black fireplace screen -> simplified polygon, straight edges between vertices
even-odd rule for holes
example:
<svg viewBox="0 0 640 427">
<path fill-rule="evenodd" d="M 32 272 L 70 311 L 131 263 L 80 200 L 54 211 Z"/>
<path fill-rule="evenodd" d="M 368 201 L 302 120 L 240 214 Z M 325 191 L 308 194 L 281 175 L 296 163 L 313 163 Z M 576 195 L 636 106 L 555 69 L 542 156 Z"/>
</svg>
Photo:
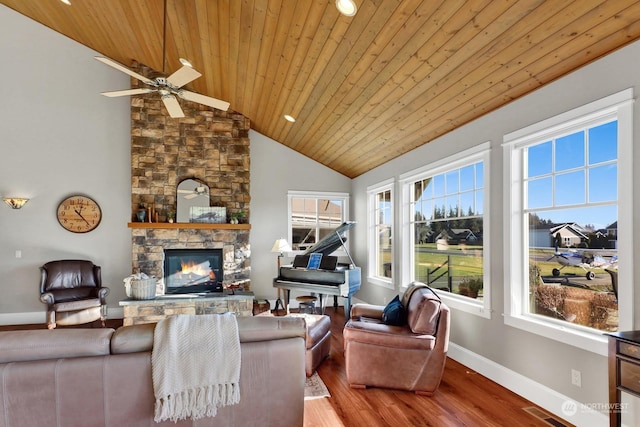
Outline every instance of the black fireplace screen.
<svg viewBox="0 0 640 427">
<path fill-rule="evenodd" d="M 218 292 L 222 291 L 223 270 L 222 253 L 222 249 L 166 249 L 164 252 L 164 277 L 166 293 L 188 293 L 211 292 Z"/>
</svg>

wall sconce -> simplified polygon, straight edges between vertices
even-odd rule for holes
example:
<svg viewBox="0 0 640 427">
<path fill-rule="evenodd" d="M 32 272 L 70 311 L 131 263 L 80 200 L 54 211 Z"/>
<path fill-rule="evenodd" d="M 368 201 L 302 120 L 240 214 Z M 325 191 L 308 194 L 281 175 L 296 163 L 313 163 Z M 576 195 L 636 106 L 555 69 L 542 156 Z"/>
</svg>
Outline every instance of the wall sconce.
<svg viewBox="0 0 640 427">
<path fill-rule="evenodd" d="M 19 209 L 23 207 L 28 201 L 29 199 L 25 198 L 9 197 L 4 197 L 3 199 L 5 203 L 11 207 L 13 209 Z"/>
</svg>

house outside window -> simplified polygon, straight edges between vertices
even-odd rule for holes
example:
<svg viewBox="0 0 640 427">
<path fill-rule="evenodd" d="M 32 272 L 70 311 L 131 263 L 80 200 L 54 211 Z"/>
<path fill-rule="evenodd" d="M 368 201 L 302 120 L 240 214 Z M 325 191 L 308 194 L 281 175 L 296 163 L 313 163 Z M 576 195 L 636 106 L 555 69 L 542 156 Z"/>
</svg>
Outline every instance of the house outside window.
<svg viewBox="0 0 640 427">
<path fill-rule="evenodd" d="M 369 275 L 368 282 L 393 289 L 393 248 L 392 239 L 394 234 L 393 225 L 394 217 L 393 180 L 389 180 L 372 187 L 368 188 L 369 208 L 369 218 L 368 222 L 369 238 Z"/>
<path fill-rule="evenodd" d="M 401 177 L 403 193 L 403 271 L 407 277 L 403 282 L 405 286 L 412 281 L 422 282 L 437 290 L 439 294 L 452 307 L 490 318 L 490 293 L 488 269 L 488 255 L 484 249 L 489 247 L 488 221 L 485 221 L 485 208 L 488 204 L 488 163 L 489 143 L 485 143 Z"/>
<path fill-rule="evenodd" d="M 349 194 L 343 193 L 307 192 L 291 191 L 288 194 L 289 216 L 289 240 L 294 251 L 303 251 L 313 246 L 321 239 L 334 230 L 348 219 Z M 344 250 L 338 249 L 338 254 Z"/>
<path fill-rule="evenodd" d="M 629 265 L 620 259 L 619 248 L 630 243 L 618 241 L 617 223 L 630 223 L 624 212 L 631 212 L 631 198 L 630 185 L 620 185 L 619 176 L 632 176 L 626 158 L 631 158 L 631 104 L 628 90 L 505 136 L 505 185 L 510 184 L 506 204 L 509 211 L 505 227 L 505 304 L 507 308 L 506 323 L 604 354 L 607 348 L 601 345 L 595 351 L 591 339 L 605 343 L 601 333 L 619 330 L 626 311 L 618 306 L 618 295 L 628 293 L 630 289 L 618 289 L 622 284 L 618 272 L 629 274 Z"/>
</svg>

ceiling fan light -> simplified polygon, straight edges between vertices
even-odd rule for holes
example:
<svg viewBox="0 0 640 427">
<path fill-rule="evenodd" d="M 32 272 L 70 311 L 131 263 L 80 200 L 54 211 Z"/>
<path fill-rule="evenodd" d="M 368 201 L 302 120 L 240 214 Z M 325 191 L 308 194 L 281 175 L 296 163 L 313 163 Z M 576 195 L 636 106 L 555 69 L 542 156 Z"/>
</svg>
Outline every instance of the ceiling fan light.
<svg viewBox="0 0 640 427">
<path fill-rule="evenodd" d="M 355 15 L 357 11 L 357 6 L 354 0 L 336 0 L 336 6 L 339 12 L 344 15 L 347 16 L 351 17 Z"/>
<path fill-rule="evenodd" d="M 285 114 L 284 117 L 286 120 L 292 123 L 295 123 L 296 119 L 292 116 L 287 114 Z"/>
<path fill-rule="evenodd" d="M 179 58 L 179 61 L 182 65 L 187 66 L 193 68 L 193 66 L 190 61 L 184 58 Z"/>
</svg>

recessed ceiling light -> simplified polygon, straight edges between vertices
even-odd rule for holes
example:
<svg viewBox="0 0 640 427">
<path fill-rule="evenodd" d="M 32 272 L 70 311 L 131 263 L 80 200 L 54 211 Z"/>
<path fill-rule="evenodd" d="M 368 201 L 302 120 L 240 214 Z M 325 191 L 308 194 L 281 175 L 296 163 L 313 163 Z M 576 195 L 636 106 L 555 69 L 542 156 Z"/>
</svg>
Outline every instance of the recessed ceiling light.
<svg viewBox="0 0 640 427">
<path fill-rule="evenodd" d="M 355 15 L 357 11 L 357 6 L 354 0 L 336 0 L 336 6 L 340 13 L 341 13 L 346 16 L 350 17 Z"/>
<path fill-rule="evenodd" d="M 71 1 L 69 0 L 59 0 L 62 2 L 68 5 L 71 5 Z"/>
<path fill-rule="evenodd" d="M 179 58 L 180 63 L 185 66 L 191 67 L 193 68 L 192 64 L 188 60 L 183 58 Z"/>
<path fill-rule="evenodd" d="M 286 114 L 285 113 L 284 118 L 288 121 L 293 123 L 297 120 L 295 118 L 290 115 Z"/>
</svg>

